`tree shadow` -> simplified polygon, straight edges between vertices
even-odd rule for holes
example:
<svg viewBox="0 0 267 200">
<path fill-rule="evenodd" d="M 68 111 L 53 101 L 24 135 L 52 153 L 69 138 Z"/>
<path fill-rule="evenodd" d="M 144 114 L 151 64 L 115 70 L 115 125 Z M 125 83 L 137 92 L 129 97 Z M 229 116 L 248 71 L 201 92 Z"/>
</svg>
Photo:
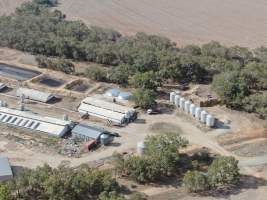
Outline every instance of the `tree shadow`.
<svg viewBox="0 0 267 200">
<path fill-rule="evenodd" d="M 133 123 L 140 124 L 145 124 L 146 122 L 146 120 L 144 119 L 138 119 L 140 118 L 136 119 Z"/>
<path fill-rule="evenodd" d="M 267 181 L 266 180 L 262 178 L 258 178 L 253 176 L 247 175 L 241 175 L 240 182 L 236 185 L 231 185 L 224 187 L 220 187 L 216 189 L 200 193 L 201 196 L 210 196 L 218 198 L 227 198 L 233 195 L 237 195 L 242 192 L 242 190 L 252 189 L 256 189 L 262 186 L 266 186 L 267 185 Z"/>
</svg>

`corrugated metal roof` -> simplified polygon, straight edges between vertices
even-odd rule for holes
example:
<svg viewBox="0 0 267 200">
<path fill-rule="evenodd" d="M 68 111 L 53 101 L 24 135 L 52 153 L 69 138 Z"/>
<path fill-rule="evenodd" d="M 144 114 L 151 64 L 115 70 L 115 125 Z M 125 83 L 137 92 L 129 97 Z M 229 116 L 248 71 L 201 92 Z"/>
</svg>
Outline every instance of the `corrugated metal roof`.
<svg viewBox="0 0 267 200">
<path fill-rule="evenodd" d="M 134 112 L 134 109 L 124 106 L 116 104 L 112 102 L 105 101 L 95 96 L 96 97 L 89 97 L 85 98 L 82 102 L 83 103 L 98 107 L 103 108 L 107 110 L 109 110 L 120 113 L 126 114 L 128 112 Z"/>
<path fill-rule="evenodd" d="M 83 103 L 82 102 L 78 109 L 79 112 L 82 113 L 88 113 L 90 115 L 95 116 L 101 118 L 110 120 L 116 123 L 123 123 L 125 119 L 125 114 L 116 112 L 109 110 L 107 110 L 103 108 L 94 106 L 89 104 Z"/>
<path fill-rule="evenodd" d="M 13 174 L 11 168 L 11 167 L 7 158 L 5 157 L 0 157 L 0 177 L 3 176 L 13 176 Z"/>
<path fill-rule="evenodd" d="M 73 123 L 70 121 L 61 120 L 56 118 L 42 116 L 32 113 L 24 111 L 16 110 L 4 107 L 0 107 L 0 122 L 3 123 L 19 127 L 37 131 L 43 132 L 60 137 L 67 131 L 69 126 L 72 126 Z"/>
<path fill-rule="evenodd" d="M 43 102 L 47 102 L 53 98 L 54 97 L 51 93 L 47 93 L 32 89 L 24 88 L 19 88 L 16 93 L 17 96 L 21 97 L 23 94 L 25 98 L 37 101 Z"/>
<path fill-rule="evenodd" d="M 87 137 L 97 140 L 98 140 L 101 135 L 102 134 L 106 132 L 104 129 L 102 129 L 86 125 L 82 124 L 78 124 L 80 125 L 76 125 L 72 131 L 72 133 L 73 133 L 86 136 Z"/>
</svg>

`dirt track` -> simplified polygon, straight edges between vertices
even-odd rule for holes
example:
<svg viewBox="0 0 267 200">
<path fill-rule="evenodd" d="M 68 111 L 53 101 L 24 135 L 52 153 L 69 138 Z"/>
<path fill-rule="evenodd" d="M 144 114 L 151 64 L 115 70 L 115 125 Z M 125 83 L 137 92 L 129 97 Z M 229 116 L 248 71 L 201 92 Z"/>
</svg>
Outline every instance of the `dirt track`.
<svg viewBox="0 0 267 200">
<path fill-rule="evenodd" d="M 266 13 L 267 7 L 267 1 L 261 0 L 200 0 L 115 0 L 60 0 L 61 3 L 60 8 L 71 19 L 79 19 L 84 21 L 89 25 L 95 25 L 112 28 L 120 31 L 125 34 L 132 34 L 139 31 L 144 31 L 150 33 L 163 35 L 172 39 L 180 45 L 192 43 L 200 43 L 207 42 L 211 40 L 217 40 L 228 45 L 237 45 L 255 47 L 263 45 L 267 46 L 267 17 Z"/>
</svg>

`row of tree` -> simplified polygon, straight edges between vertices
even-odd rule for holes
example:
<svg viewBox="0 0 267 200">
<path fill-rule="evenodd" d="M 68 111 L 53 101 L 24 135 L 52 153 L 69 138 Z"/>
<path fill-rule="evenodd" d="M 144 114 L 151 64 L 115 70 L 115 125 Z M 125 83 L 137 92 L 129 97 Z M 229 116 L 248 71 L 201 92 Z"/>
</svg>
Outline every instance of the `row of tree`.
<svg viewBox="0 0 267 200">
<path fill-rule="evenodd" d="M 159 86 L 166 82 L 171 81 L 183 83 L 186 82 L 205 82 L 209 83 L 215 74 L 214 83 L 214 88 L 228 106 L 235 108 L 258 113 L 263 116 L 266 116 L 266 96 L 262 92 L 267 88 L 267 48 L 263 47 L 258 48 L 252 51 L 246 48 L 236 46 L 228 48 L 217 42 L 211 42 L 200 47 L 195 45 L 189 45 L 182 48 L 177 48 L 176 44 L 172 42 L 167 38 L 143 33 L 138 33 L 134 36 L 127 37 L 122 35 L 116 31 L 112 30 L 95 27 L 88 28 L 85 24 L 79 21 L 69 21 L 65 19 L 65 15 L 51 6 L 55 6 L 58 1 L 48 0 L 36 0 L 22 4 L 13 15 L 0 17 L 0 46 L 10 47 L 20 50 L 42 55 L 56 57 L 71 59 L 78 61 L 88 61 L 108 66 L 106 67 L 91 67 L 86 71 L 85 76 L 98 80 L 121 84 L 126 86 L 129 85 L 138 89 L 137 92 L 140 100 L 140 94 L 144 100 L 146 95 L 151 94 Z M 59 64 L 63 67 L 55 67 L 54 69 L 70 72 L 69 66 L 64 64 Z M 43 67 L 49 67 L 49 65 L 44 64 Z M 144 90 L 144 95 L 139 91 Z M 145 105 L 148 103 L 143 103 L 140 105 Z"/>
<path fill-rule="evenodd" d="M 119 186 L 115 179 L 113 179 L 111 173 L 107 171 L 92 170 L 87 165 L 83 165 L 76 169 L 72 169 L 66 165 L 61 165 L 57 168 L 52 168 L 47 165 L 34 169 L 23 169 L 13 181 L 4 184 L 0 184 L 0 200 L 35 200 L 39 199 L 50 200 L 92 200 L 96 199 L 103 200 L 123 200 L 124 198 L 119 195 Z"/>
</svg>

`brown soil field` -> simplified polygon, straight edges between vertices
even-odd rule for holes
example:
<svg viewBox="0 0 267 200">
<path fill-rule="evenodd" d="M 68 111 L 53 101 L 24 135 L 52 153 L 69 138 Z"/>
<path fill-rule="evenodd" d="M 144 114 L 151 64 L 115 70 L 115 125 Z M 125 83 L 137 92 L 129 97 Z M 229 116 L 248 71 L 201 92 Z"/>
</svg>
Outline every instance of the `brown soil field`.
<svg viewBox="0 0 267 200">
<path fill-rule="evenodd" d="M 14 12 L 15 8 L 19 6 L 20 4 L 24 2 L 28 1 L 30 0 L 0 0 L 0 15 L 7 15 L 13 12 Z"/>
<path fill-rule="evenodd" d="M 263 0 L 200 0 L 109 0 L 60 0 L 60 4 L 59 8 L 71 19 L 78 19 L 83 21 L 90 25 L 95 25 L 114 29 L 128 35 L 134 34 L 139 31 L 143 31 L 152 34 L 159 34 L 168 37 L 177 42 L 178 46 L 192 43 L 201 44 L 212 40 L 216 40 L 227 45 L 239 45 L 253 48 L 264 45 L 267 46 L 267 17 L 266 13 L 267 9 L 267 1 Z"/>
<path fill-rule="evenodd" d="M 94 25 L 117 30 L 126 35 L 131 35 L 136 33 L 142 31 L 152 34 L 157 34 L 168 37 L 177 43 L 179 47 L 188 44 L 202 44 L 214 40 L 219 41 L 226 45 L 239 45 L 253 48 L 261 46 L 267 46 L 267 17 L 266 13 L 267 9 L 267 1 L 261 0 L 200 0 L 112 0 L 59 0 L 59 9 L 67 15 L 68 19 L 75 20 L 81 20 L 90 25 Z M 29 0 L 0 0 L 0 15 L 12 13 L 19 4 Z"/>
</svg>

